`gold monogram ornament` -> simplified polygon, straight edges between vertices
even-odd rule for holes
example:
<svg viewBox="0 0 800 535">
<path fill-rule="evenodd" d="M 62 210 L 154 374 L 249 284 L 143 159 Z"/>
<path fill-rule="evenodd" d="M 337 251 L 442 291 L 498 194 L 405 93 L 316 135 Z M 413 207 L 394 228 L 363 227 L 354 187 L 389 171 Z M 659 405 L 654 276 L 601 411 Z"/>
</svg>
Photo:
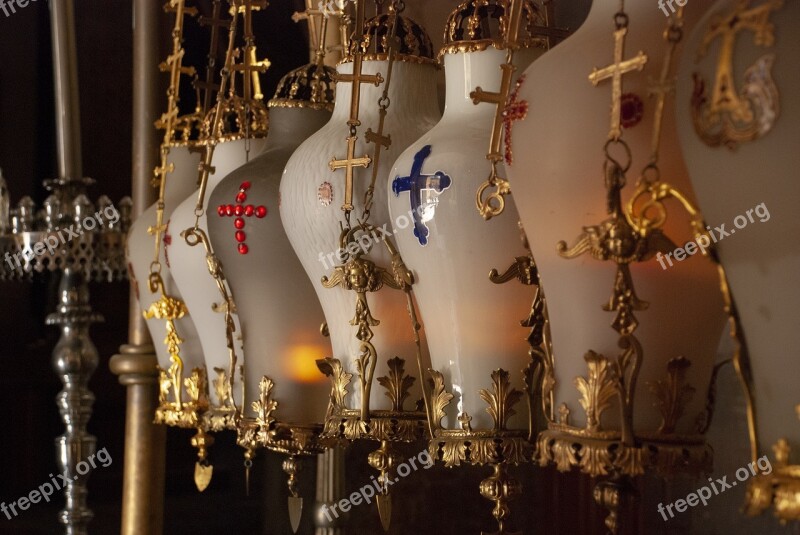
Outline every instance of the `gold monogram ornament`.
<svg viewBox="0 0 800 535">
<path fill-rule="evenodd" d="M 775 56 L 769 53 L 761 57 L 745 71 L 741 91 L 737 94 L 733 60 L 738 35 L 747 31 L 753 33 L 753 43 L 758 46 L 769 47 L 775 42 L 774 26 L 770 21 L 770 16 L 783 6 L 784 0 L 769 0 L 755 7 L 751 7 L 751 0 L 739 0 L 731 13 L 718 13 L 712 17 L 698 52 L 698 61 L 706 55 L 711 44 L 719 40 L 719 52 L 713 90 L 709 96 L 706 82 L 699 73 L 694 73 L 694 89 L 691 102 L 692 117 L 697 135 L 708 145 L 714 147 L 724 144 L 730 149 L 735 149 L 738 145 L 764 136 L 771 130 L 779 114 L 779 93 L 770 73 Z"/>
</svg>

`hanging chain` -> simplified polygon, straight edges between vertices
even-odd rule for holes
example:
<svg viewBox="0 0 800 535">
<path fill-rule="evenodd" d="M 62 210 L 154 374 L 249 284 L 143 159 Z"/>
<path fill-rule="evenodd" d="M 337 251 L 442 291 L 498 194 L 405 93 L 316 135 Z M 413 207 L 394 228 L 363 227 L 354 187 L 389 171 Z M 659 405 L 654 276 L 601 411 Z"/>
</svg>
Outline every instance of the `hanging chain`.
<svg viewBox="0 0 800 535">
<path fill-rule="evenodd" d="M 493 121 L 489 145 L 489 151 L 485 158 L 490 161 L 490 175 L 478 188 L 475 200 L 477 210 L 486 221 L 501 214 L 505 207 L 505 196 L 511 194 L 510 183 L 498 173 L 498 166 L 503 158 L 501 153 L 502 129 L 504 122 L 504 113 L 511 88 L 512 77 L 517 68 L 512 64 L 515 52 L 519 47 L 519 33 L 521 26 L 523 0 L 507 0 L 505 16 L 507 25 L 503 43 L 506 53 L 505 61 L 500 67 L 502 75 L 499 92 L 488 92 L 479 87 L 470 93 L 473 104 L 488 103 L 495 105 L 495 113 Z M 495 189 L 484 197 L 485 192 L 491 188 Z"/>
<path fill-rule="evenodd" d="M 389 8 L 389 16 L 392 20 L 389 35 L 386 41 L 388 62 L 387 71 L 382 94 L 378 101 L 379 115 L 378 130 L 374 134 L 370 129 L 365 133 L 366 140 L 375 144 L 371 180 L 364 197 L 364 205 L 360 224 L 365 225 L 369 220 L 377 178 L 379 173 L 380 157 L 383 149 L 387 149 L 391 143 L 391 136 L 383 134 L 387 111 L 391 103 L 389 96 L 389 91 L 391 84 L 393 68 L 400 45 L 397 35 L 397 28 L 400 14 L 405 10 L 405 3 L 401 0 L 394 0 Z"/>
<path fill-rule="evenodd" d="M 666 42 L 666 51 L 660 74 L 659 79 L 650 83 L 649 93 L 656 98 L 649 160 L 640 173 L 636 191 L 627 204 L 626 216 L 631 224 L 641 235 L 651 229 L 661 228 L 667 220 L 667 210 L 663 201 L 669 198 L 677 198 L 689 213 L 694 230 L 705 231 L 697 228 L 702 218 L 698 211 L 684 195 L 670 185 L 662 182 L 659 164 L 659 160 L 663 118 L 666 100 L 670 93 L 674 93 L 675 81 L 673 69 L 674 52 L 683 35 L 683 7 L 679 7 L 676 13 L 670 17 L 663 35 Z M 637 208 L 637 202 L 643 198 L 647 199 Z"/>
<path fill-rule="evenodd" d="M 181 74 L 194 75 L 194 69 L 190 67 L 182 67 L 182 61 L 185 51 L 182 45 L 184 17 L 188 15 L 196 15 L 198 11 L 194 8 L 186 8 L 184 0 L 172 0 L 169 5 L 175 12 L 175 21 L 172 33 L 173 46 L 172 53 L 159 67 L 163 70 L 169 69 L 170 74 L 169 85 L 167 92 L 168 102 L 166 111 L 157 122 L 157 126 L 164 129 L 164 135 L 160 148 L 160 165 L 155 169 L 153 182 L 159 189 L 157 204 L 155 225 L 148 228 L 147 232 L 154 236 L 154 254 L 150 269 L 151 274 L 158 274 L 162 270 L 159 257 L 161 245 L 161 237 L 166 228 L 164 221 L 165 200 L 164 202 L 167 175 L 174 170 L 174 164 L 168 162 L 170 147 L 174 135 L 176 120 L 178 116 L 179 90 Z"/>
</svg>

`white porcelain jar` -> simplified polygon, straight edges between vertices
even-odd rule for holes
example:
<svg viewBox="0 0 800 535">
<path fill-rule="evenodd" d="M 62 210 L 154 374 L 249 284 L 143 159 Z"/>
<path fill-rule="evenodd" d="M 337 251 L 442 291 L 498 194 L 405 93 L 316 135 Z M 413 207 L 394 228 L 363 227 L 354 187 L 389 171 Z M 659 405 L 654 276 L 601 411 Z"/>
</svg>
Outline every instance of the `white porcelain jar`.
<svg viewBox="0 0 800 535">
<path fill-rule="evenodd" d="M 154 257 L 155 237 L 148 232 L 148 228 L 156 225 L 157 204 L 152 204 L 133 223 L 127 237 L 126 248 L 130 276 L 140 307 L 143 312 L 161 297 L 160 293 L 151 293 L 148 286 L 148 278 Z M 174 170 L 167 174 L 164 196 L 164 210 L 163 221 L 167 222 L 179 203 L 196 190 L 196 178 L 199 161 L 199 153 L 190 151 L 189 146 L 183 145 L 171 146 L 167 162 L 174 166 Z M 175 320 L 177 334 L 183 341 L 180 347 L 180 353 L 186 376 L 195 368 L 204 366 L 203 355 L 196 327 L 189 313 L 182 318 Z M 172 278 L 170 258 L 164 251 L 170 241 L 181 238 L 172 226 L 161 236 L 162 241 L 159 245 L 159 260 L 161 267 L 161 276 L 166 294 L 177 299 L 183 299 L 180 291 Z M 153 318 L 145 320 L 151 335 L 160 367 L 166 370 L 172 365 L 165 341 L 167 334 L 165 320 Z"/>
<path fill-rule="evenodd" d="M 603 149 L 610 132 L 611 80 L 602 81 L 594 88 L 588 77 L 592 71 L 613 63 L 616 2 L 594 1 L 587 20 L 573 35 L 529 66 L 517 98 L 528 103 L 528 116 L 512 126 L 514 162 L 505 168 L 546 291 L 555 363 L 555 408 L 565 404 L 557 418 L 580 428 L 588 427 L 576 378 L 590 376 L 586 355 L 590 349 L 613 360 L 622 353 L 619 334 L 611 327 L 616 313 L 603 310 L 614 290 L 616 263 L 596 260 L 587 252 L 573 260 L 561 257 L 555 247 L 562 240 L 572 247 L 585 227 L 595 226 L 608 219 Z M 692 363 L 685 371 L 684 385 L 694 389 L 673 429 L 676 434 L 695 433 L 697 418 L 705 409 L 708 386 L 725 319 L 716 269 L 709 260 L 698 254 L 664 267 L 655 258 L 629 265 L 637 297 L 649 303 L 649 309 L 635 312 L 640 324 L 635 333 L 644 350 L 633 402 L 633 429 L 638 433 L 656 435 L 663 419 L 653 385 L 667 380 L 667 362 L 682 355 Z M 624 74 L 622 90 L 627 101 L 643 112 L 624 116 L 623 140 L 629 145 L 633 158 L 622 198 L 626 202 L 650 156 L 654 101 L 648 98 L 648 79 L 658 80 L 667 45 L 663 39 L 668 20 L 658 8 L 646 2 L 625 2 L 629 22 L 623 59 L 633 58 L 641 50 L 648 56 L 643 71 Z M 672 103 L 668 100 L 660 146 L 661 177 L 693 199 L 693 193 L 678 144 Z M 677 203 L 671 201 L 664 233 L 679 247 L 693 239 L 687 215 Z M 602 413 L 599 429 L 620 431 L 619 402 L 615 395 Z M 703 5 L 689 3 L 685 9 L 685 29 L 691 30 Z M 675 53 L 679 56 L 686 48 L 679 45 Z"/>
<path fill-rule="evenodd" d="M 406 150 L 395 163 L 389 176 L 388 193 L 390 215 L 398 248 L 415 278 L 414 292 L 427 337 L 432 367 L 443 374 L 446 388 L 457 397 L 446 409 L 445 427 L 459 427 L 458 418 L 468 414 L 474 429 L 491 429 L 493 424 L 478 390 L 491 387 L 493 370 L 501 368 L 509 372 L 512 386 L 524 390 L 521 372 L 530 360 L 526 338 L 528 331 L 520 326 L 520 320 L 528 316 L 534 294 L 533 286 L 523 286 L 515 279 L 505 284 L 495 284 L 489 280 L 489 272 L 495 268 L 502 274 L 518 257 L 527 256 L 518 225 L 519 218 L 513 199 L 509 197 L 502 215 L 485 221 L 475 207 L 476 191 L 489 175 L 491 166 L 487 159 L 496 106 L 490 103 L 474 104 L 469 94 L 478 87 L 487 92 L 499 92 L 501 80 L 501 66 L 506 60 L 506 51 L 498 48 L 504 37 L 497 26 L 491 33 L 490 22 L 497 23 L 504 14 L 503 5 L 497 5 L 492 18 L 485 17 L 476 34 L 469 38 L 461 24 L 480 11 L 475 1 L 462 4 L 449 16 L 442 53 L 446 82 L 445 110 L 441 121 Z M 544 49 L 531 47 L 522 49 L 514 55 L 517 75 Z M 519 429 L 528 425 L 527 410 L 521 402 L 508 428 Z M 534 42 L 524 24 L 521 35 L 529 45 Z M 536 14 L 536 9 L 527 3 L 525 14 Z"/>
<path fill-rule="evenodd" d="M 280 82 L 274 98 L 270 102 L 270 132 L 263 150 L 259 155 L 224 178 L 210 195 L 208 220 L 209 238 L 216 254 L 221 261 L 236 304 L 243 337 L 246 400 L 242 401 L 240 389 L 235 387 L 235 399 L 246 417 L 255 417 L 251 404 L 259 395 L 259 381 L 266 375 L 276 383 L 271 397 L 279 403 L 274 416 L 281 422 L 306 424 L 319 421 L 324 415 L 330 390 L 327 379 L 317 369 L 316 360 L 331 355 L 330 342 L 319 331 L 325 318 L 311 283 L 302 273 L 302 266 L 288 240 L 279 213 L 279 184 L 286 162 L 298 146 L 330 119 L 334 93 L 330 67 L 321 68 L 313 63 L 288 73 Z M 237 206 L 244 206 L 240 215 L 226 215 Z M 209 374 L 216 376 L 209 361 Z"/>
<path fill-rule="evenodd" d="M 342 159 L 347 153 L 352 84 L 338 82 L 335 107 L 330 122 L 301 145 L 288 161 L 280 186 L 282 220 L 290 241 L 315 289 L 324 312 L 330 334 L 334 357 L 341 361 L 345 370 L 357 377 L 355 362 L 360 352 L 355 326 L 349 324 L 356 312 L 356 294 L 339 286 L 327 290 L 321 284 L 321 277 L 330 275 L 339 262 L 336 258 L 340 234 L 340 223 L 344 221 L 342 207 L 345 179 L 344 170 L 331 171 L 328 164 L 333 158 Z M 395 63 L 389 93 L 390 105 L 385 121 L 384 133 L 391 135 L 391 146 L 381 154 L 370 221 L 374 226 L 392 228 L 385 199 L 387 194 L 385 179 L 393 162 L 402 151 L 436 123 L 440 117 L 436 89 L 436 70 L 429 39 L 422 28 L 404 17 L 398 34 L 405 35 L 398 59 Z M 374 330 L 373 343 L 379 353 L 374 378 L 388 374 L 387 360 L 398 357 L 406 360 L 406 373 L 416 376 L 416 353 L 404 293 L 386 288 L 368 295 L 372 315 L 381 322 Z M 365 131 L 378 129 L 378 102 L 384 86 L 361 84 L 357 155 L 373 155 L 374 145 L 365 143 Z M 386 77 L 388 63 L 381 49 L 381 41 L 367 34 L 368 41 L 379 51 L 365 55 L 362 72 L 371 75 L 379 73 Z M 354 198 L 357 209 L 353 215 L 353 222 L 359 215 L 373 169 L 359 169 L 355 169 Z M 381 266 L 391 268 L 390 256 L 379 242 L 366 257 Z M 346 406 L 358 409 L 361 405 L 360 389 L 351 387 Z M 384 397 L 374 389 L 369 401 L 371 409 L 386 408 Z M 337 67 L 340 74 L 352 73 L 353 61 L 347 59 Z M 411 399 L 420 399 L 418 380 L 411 392 Z M 375 29 L 374 19 L 364 26 Z M 427 345 L 422 348 L 427 359 Z"/>
<path fill-rule="evenodd" d="M 800 197 L 800 183 L 797 179 L 800 157 L 796 144 L 800 138 L 800 75 L 796 66 L 800 48 L 797 36 L 800 29 L 800 5 L 796 2 L 744 3 L 727 0 L 716 2 L 687 38 L 685 55 L 681 58 L 676 97 L 678 132 L 691 178 L 707 223 L 717 239 L 717 246 L 742 323 L 751 361 L 761 454 L 773 454 L 772 447 L 783 437 L 795 450 L 800 447 L 800 429 L 796 409 L 800 401 L 796 386 L 800 363 L 793 353 L 800 343 L 797 275 L 800 270 L 800 218 L 796 215 Z M 717 82 L 717 75 L 727 72 L 731 74 L 724 87 Z M 715 89 L 720 89 L 719 100 L 715 99 Z"/>
</svg>

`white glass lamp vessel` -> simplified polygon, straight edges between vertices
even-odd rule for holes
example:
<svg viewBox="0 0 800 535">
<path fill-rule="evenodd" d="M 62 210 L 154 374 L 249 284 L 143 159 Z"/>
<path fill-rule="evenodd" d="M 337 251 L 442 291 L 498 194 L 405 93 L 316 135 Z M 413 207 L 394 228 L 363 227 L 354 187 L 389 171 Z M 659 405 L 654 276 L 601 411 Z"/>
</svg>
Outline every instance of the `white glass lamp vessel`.
<svg viewBox="0 0 800 535">
<path fill-rule="evenodd" d="M 667 44 L 664 37 L 669 19 L 651 3 L 625 2 L 625 15 L 618 15 L 619 3 L 595 0 L 585 23 L 570 37 L 525 70 L 525 80 L 516 98 L 529 104 L 527 117 L 513 125 L 514 161 L 506 170 L 547 298 L 555 373 L 545 380 L 549 427 L 538 444 L 542 462 L 554 461 L 562 471 L 576 465 L 593 476 L 610 473 L 637 474 L 653 463 L 663 473 L 698 472 L 709 468 L 710 454 L 702 436 L 708 424 L 707 394 L 725 318 L 716 267 L 694 247 L 694 255 L 671 250 L 694 240 L 687 213 L 675 199 L 666 201 L 668 216 L 661 235 L 655 234 L 648 244 L 604 234 L 602 223 L 631 197 L 640 174 L 650 160 L 656 99 L 648 97 L 648 86 L 660 80 Z M 632 155 L 626 186 L 616 181 L 617 175 L 604 175 L 604 147 L 610 136 L 609 117 L 615 80 L 604 67 L 614 65 L 615 49 L 627 63 L 622 74 L 620 118 L 623 139 Z M 661 134 L 659 166 L 660 177 L 693 201 L 693 193 L 679 147 L 671 100 L 668 96 Z M 595 259 L 602 247 L 625 247 L 635 242 L 653 252 L 652 257 L 630 262 L 630 281 L 619 278 L 616 261 Z M 636 293 L 633 298 L 637 326 L 613 311 L 626 296 L 625 289 L 631 280 Z M 690 29 L 701 13 L 701 4 L 689 4 L 685 9 L 685 26 Z M 567 259 L 556 247 L 562 240 L 568 248 L 583 243 L 582 254 Z M 633 328 L 642 350 L 610 325 L 623 329 Z M 612 146 L 612 156 L 623 162 L 625 155 Z M 686 49 L 679 43 L 675 52 L 678 56 Z M 613 379 L 624 374 L 621 388 Z M 614 192 L 621 191 L 622 204 L 615 199 Z"/>
<path fill-rule="evenodd" d="M 171 273 L 196 326 L 203 352 L 207 376 L 212 377 L 210 372 L 216 368 L 230 370 L 230 360 L 227 342 L 224 314 L 220 312 L 221 296 L 215 281 L 209 273 L 203 246 L 189 246 L 181 235 L 183 231 L 194 226 L 197 195 L 193 194 L 185 198 L 173 212 L 168 221 L 170 238 L 165 250 L 170 258 Z M 257 122 L 254 117 L 246 117 L 243 121 L 252 121 L 261 127 L 250 130 L 249 137 L 244 137 L 244 132 L 223 131 L 221 140 L 215 147 L 212 162 L 213 172 L 210 173 L 203 205 L 203 213 L 198 224 L 201 229 L 208 229 L 208 217 L 217 217 L 216 206 L 209 211 L 209 195 L 224 177 L 257 155 L 264 146 L 267 129 L 264 105 L 254 100 L 250 107 L 264 111 L 264 115 L 253 115 L 262 118 L 261 122 Z M 212 408 L 224 405 L 223 400 L 218 400 L 216 391 L 212 388 L 208 394 Z M 236 351 L 241 354 L 240 342 L 237 338 Z M 223 121 L 223 125 L 229 125 L 228 121 Z"/>
<path fill-rule="evenodd" d="M 680 67 L 676 97 L 678 130 L 689 172 L 707 223 L 716 239 L 719 256 L 726 272 L 748 350 L 740 367 L 747 385 L 752 420 L 751 443 L 753 460 L 767 453 L 772 460 L 772 474 L 752 481 L 746 511 L 758 515 L 774 503 L 775 514 L 784 521 L 800 519 L 800 471 L 796 449 L 800 448 L 800 398 L 796 386 L 800 363 L 793 353 L 800 344 L 798 328 L 800 289 L 796 281 L 800 266 L 800 220 L 797 215 L 800 192 L 797 176 L 800 160 L 797 143 L 800 138 L 800 74 L 796 66 L 799 53 L 800 7 L 797 2 L 740 2 L 729 0 L 715 2 L 688 38 Z M 763 461 L 757 466 L 765 471 Z"/>
<path fill-rule="evenodd" d="M 320 282 L 323 277 L 330 277 L 335 266 L 340 264 L 337 254 L 340 244 L 340 224 L 344 222 L 342 207 L 345 184 L 345 170 L 332 171 L 329 165 L 332 159 L 342 160 L 347 155 L 352 84 L 339 81 L 337 85 L 336 100 L 332 118 L 323 128 L 303 143 L 288 161 L 280 186 L 282 219 L 289 239 L 316 291 L 324 312 L 330 334 L 334 357 L 340 361 L 345 372 L 357 377 L 356 362 L 360 352 L 355 328 L 351 323 L 356 311 L 356 293 L 339 287 L 324 288 Z M 388 175 L 392 163 L 402 151 L 436 123 L 440 116 L 437 100 L 435 75 L 436 68 L 429 39 L 422 28 L 408 18 L 400 17 L 397 33 L 402 44 L 395 62 L 388 96 L 390 103 L 385 120 L 384 133 L 391 136 L 391 146 L 383 152 L 378 170 L 370 221 L 374 225 L 392 232 L 393 226 L 386 202 L 387 189 L 384 177 Z M 379 353 L 374 378 L 390 375 L 388 360 L 397 357 L 413 364 L 416 353 L 405 297 L 402 292 L 386 288 L 368 295 L 372 314 L 381 324 L 375 327 L 373 343 Z M 365 53 L 361 73 L 386 77 L 388 64 L 380 36 L 386 34 L 388 15 L 382 15 L 367 22 L 364 28 Z M 360 89 L 360 125 L 355 150 L 356 156 L 373 155 L 374 145 L 365 143 L 365 131 L 378 131 L 378 102 L 383 92 L 383 84 L 375 85 L 362 83 Z M 373 169 L 356 168 L 354 172 L 354 200 L 357 208 L 353 215 L 353 224 L 360 217 L 364 197 Z M 365 257 L 380 266 L 390 268 L 392 259 L 379 239 L 371 241 L 375 245 Z M 343 404 L 354 410 L 363 407 L 360 389 L 351 387 Z M 369 400 L 369 410 L 376 410 L 386 405 L 383 395 L 377 395 L 375 388 Z M 339 74 L 352 74 L 353 57 L 346 57 L 338 67 Z M 418 381 L 409 393 L 412 400 L 421 399 Z M 423 341 L 423 352 L 428 352 Z"/>
<path fill-rule="evenodd" d="M 302 267 L 286 236 L 279 212 L 279 184 L 286 162 L 297 147 L 330 119 L 334 93 L 333 68 L 310 64 L 288 73 L 280 82 L 274 98 L 270 102 L 270 132 L 263 150 L 259 155 L 224 178 L 210 195 L 208 220 L 209 238 L 215 253 L 222 263 L 237 306 L 244 346 L 245 401 L 237 389 L 235 397 L 244 417 L 252 420 L 257 417 L 251 402 L 260 399 L 260 384 L 265 376 L 274 384 L 270 397 L 279 403 L 272 416 L 284 424 L 307 426 L 322 421 L 329 393 L 328 382 L 316 367 L 316 360 L 330 355 L 330 341 L 319 332 L 325 317 L 310 281 L 302 276 Z M 209 371 L 210 377 L 219 377 L 220 372 L 230 374 L 227 366 Z"/>
<path fill-rule="evenodd" d="M 516 257 L 526 257 L 513 198 L 507 201 L 503 215 L 485 221 L 475 208 L 475 193 L 488 176 L 492 165 L 486 159 L 497 106 L 487 102 L 475 104 L 470 95 L 478 87 L 487 92 L 499 92 L 501 84 L 501 65 L 507 61 L 502 28 L 508 25 L 505 2 L 491 2 L 487 8 L 481 0 L 472 0 L 460 5 L 448 18 L 442 52 L 446 81 L 445 111 L 440 122 L 405 151 L 395 163 L 389 176 L 388 195 L 391 220 L 395 222 L 397 247 L 415 278 L 414 290 L 430 350 L 432 369 L 442 373 L 447 390 L 456 396 L 446 408 L 445 429 L 492 429 L 493 422 L 478 391 L 491 387 L 493 370 L 501 369 L 510 373 L 511 386 L 524 391 L 521 372 L 530 360 L 525 331 L 519 321 L 529 314 L 535 289 L 520 285 L 516 279 L 504 285 L 491 282 L 489 275 L 493 268 L 503 274 Z M 542 23 L 532 2 L 524 3 L 521 41 L 526 47 L 515 53 L 516 76 L 545 48 L 532 34 L 533 26 Z M 507 429 L 523 430 L 528 436 L 528 413 L 525 403 L 519 403 Z M 476 16 L 480 21 L 470 33 L 470 23 Z"/>
<path fill-rule="evenodd" d="M 129 266 L 129 273 L 141 310 L 145 313 L 161 296 L 160 292 L 152 293 L 148 286 L 148 278 L 154 257 L 154 237 L 147 229 L 156 225 L 157 203 L 154 203 L 141 214 L 132 225 L 127 238 L 127 255 Z M 175 169 L 166 175 L 164 198 L 164 221 L 168 221 L 172 213 L 182 201 L 196 190 L 196 179 L 199 154 L 190 150 L 190 146 L 183 144 L 171 145 L 167 161 Z M 183 342 L 180 346 L 180 355 L 187 375 L 195 368 L 204 368 L 204 360 L 198 334 L 191 316 L 187 314 L 181 318 L 174 320 L 176 332 Z M 171 365 L 170 356 L 165 340 L 167 336 L 167 324 L 164 319 L 152 317 L 146 323 L 154 344 L 159 366 L 166 371 Z M 170 257 L 165 252 L 166 245 L 174 238 L 174 229 L 169 228 L 162 236 L 162 242 L 159 246 L 160 273 L 163 281 L 165 294 L 181 300 L 181 294 L 172 277 Z"/>
</svg>

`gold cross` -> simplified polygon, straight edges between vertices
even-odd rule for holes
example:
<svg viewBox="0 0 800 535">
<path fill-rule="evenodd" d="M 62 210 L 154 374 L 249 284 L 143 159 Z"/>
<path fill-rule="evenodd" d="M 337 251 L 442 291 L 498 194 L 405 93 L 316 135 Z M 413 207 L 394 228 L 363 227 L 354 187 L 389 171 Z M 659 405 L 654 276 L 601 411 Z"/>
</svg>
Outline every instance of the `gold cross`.
<svg viewBox="0 0 800 535">
<path fill-rule="evenodd" d="M 211 36 L 208 60 L 208 67 L 206 70 L 206 81 L 195 80 L 194 85 L 195 89 L 204 91 L 203 104 L 202 110 L 206 111 L 210 108 L 213 92 L 219 90 L 219 84 L 213 82 L 215 71 L 213 67 L 215 65 L 219 42 L 219 33 L 221 28 L 229 31 L 231 20 L 221 18 L 221 12 L 222 4 L 221 0 L 215 0 L 211 17 L 200 16 L 199 21 L 200 26 L 209 26 L 211 29 Z"/>
<path fill-rule="evenodd" d="M 589 77 L 589 81 L 596 87 L 602 80 L 612 78 L 612 94 L 611 123 L 609 133 L 609 139 L 618 140 L 621 135 L 620 116 L 622 89 L 622 75 L 635 70 L 642 71 L 647 61 L 647 56 L 640 50 L 637 55 L 630 59 L 623 61 L 625 37 L 627 33 L 627 26 L 623 26 L 614 32 L 615 45 L 614 50 L 614 63 L 600 69 L 595 67 Z"/>
<path fill-rule="evenodd" d="M 171 12 L 180 13 L 184 15 L 192 16 L 196 16 L 198 13 L 198 9 L 195 7 L 187 7 L 184 5 L 184 0 L 171 0 L 164 4 L 163 8 L 164 12 Z"/>
<path fill-rule="evenodd" d="M 171 70 L 173 66 L 177 67 L 176 71 L 181 74 L 192 76 L 197 72 L 193 66 L 182 66 L 181 62 L 185 52 L 182 48 L 177 54 L 169 55 L 165 61 L 159 64 L 159 70 L 162 72 L 167 72 Z"/>
<path fill-rule="evenodd" d="M 764 46 L 771 46 L 774 40 L 774 25 L 768 21 L 772 11 L 782 7 L 784 0 L 771 0 L 751 9 L 746 10 L 750 0 L 740 0 L 734 10 L 726 16 L 715 16 L 704 38 L 699 51 L 700 58 L 704 55 L 709 45 L 719 36 L 722 40 L 719 56 L 715 84 L 708 113 L 714 115 L 727 111 L 736 120 L 747 122 L 752 121 L 752 114 L 749 106 L 738 97 L 733 75 L 733 56 L 736 37 L 739 32 L 746 29 L 754 32 L 754 44 Z"/>
<path fill-rule="evenodd" d="M 353 63 L 353 74 L 336 74 L 335 79 L 337 84 L 343 82 L 352 84 L 352 90 L 350 118 L 347 123 L 351 128 L 362 125 L 358 119 L 360 99 L 360 88 L 361 84 L 370 83 L 377 87 L 384 81 L 381 74 L 369 75 L 362 73 L 363 55 L 359 52 L 354 54 Z"/>
<path fill-rule="evenodd" d="M 383 135 L 373 131 L 372 132 L 371 128 L 366 131 L 365 136 L 366 142 L 373 143 L 382 147 L 388 149 L 391 144 L 391 135 Z M 382 130 L 382 123 L 379 128 L 379 130 Z"/>
<path fill-rule="evenodd" d="M 490 149 L 490 153 L 486 156 L 490 161 L 497 162 L 501 161 L 502 155 L 500 150 L 501 140 L 501 134 L 503 123 L 503 112 L 511 84 L 515 68 L 511 63 L 506 63 L 500 66 L 502 73 L 501 86 L 499 92 L 489 92 L 484 90 L 479 86 L 469 94 L 474 104 L 485 103 L 490 103 L 495 104 L 496 108 L 491 136 Z"/>
<path fill-rule="evenodd" d="M 651 162 L 656 162 L 658 158 L 658 150 L 660 142 L 661 128 L 666 98 L 675 90 L 675 77 L 670 76 L 673 54 L 682 32 L 683 7 L 679 7 L 674 17 L 670 22 L 664 35 L 668 43 L 667 50 L 662 65 L 660 76 L 658 80 L 650 80 L 648 87 L 648 95 L 656 97 L 656 104 L 654 112 L 654 121 L 651 142 Z"/>
<path fill-rule="evenodd" d="M 301 12 L 299 11 L 293 13 L 291 19 L 296 23 L 305 20 L 308 25 L 309 36 L 311 49 L 315 51 L 319 48 L 319 44 L 318 31 L 316 25 L 316 18 L 321 17 L 324 21 L 325 12 L 319 9 L 314 9 L 312 6 L 312 0 L 307 0 L 307 9 Z"/>
<path fill-rule="evenodd" d="M 244 23 L 243 35 L 245 42 L 243 63 L 239 64 L 235 64 L 230 67 L 231 72 L 241 71 L 243 75 L 243 96 L 246 103 L 252 99 L 260 100 L 264 97 L 261 91 L 259 73 L 265 72 L 270 65 L 269 60 L 258 61 L 256 57 L 256 48 L 254 44 L 254 37 L 252 27 L 252 13 L 253 9 L 263 8 L 267 6 L 265 0 L 241 0 L 243 5 L 237 5 L 239 13 L 243 13 Z"/>
<path fill-rule="evenodd" d="M 360 42 L 356 41 L 354 37 L 350 45 L 353 57 L 353 70 L 352 74 L 337 74 L 335 77 L 336 84 L 343 82 L 352 84 L 351 103 L 350 118 L 347 123 L 352 129 L 361 125 L 359 120 L 360 88 L 361 84 L 370 83 L 377 87 L 384 81 L 380 73 L 373 75 L 367 75 L 362 73 L 363 60 L 363 55 L 359 49 Z M 364 24 L 364 18 L 365 2 L 361 1 L 356 3 L 356 32 L 361 32 Z"/>
<path fill-rule="evenodd" d="M 509 60 L 500 66 L 502 72 L 501 85 L 498 92 L 490 92 L 478 87 L 470 93 L 470 97 L 475 105 L 482 103 L 490 103 L 496 106 L 490 144 L 490 152 L 486 158 L 493 162 L 499 162 L 502 158 L 500 150 L 503 121 L 503 111 L 510 90 L 513 74 L 516 69 Z M 521 19 L 523 1 L 511 0 L 509 4 L 509 19 L 504 44 L 506 49 L 511 50 L 517 46 Z"/>
<path fill-rule="evenodd" d="M 346 169 L 344 201 L 341 209 L 345 211 L 350 211 L 354 209 L 352 202 L 353 194 L 353 171 L 355 167 L 360 167 L 367 168 L 371 163 L 371 158 L 367 156 L 356 158 L 355 155 L 357 136 L 348 136 L 348 147 L 346 159 L 338 160 L 334 158 L 329 162 L 329 166 L 332 171 L 343 168 Z"/>
</svg>

